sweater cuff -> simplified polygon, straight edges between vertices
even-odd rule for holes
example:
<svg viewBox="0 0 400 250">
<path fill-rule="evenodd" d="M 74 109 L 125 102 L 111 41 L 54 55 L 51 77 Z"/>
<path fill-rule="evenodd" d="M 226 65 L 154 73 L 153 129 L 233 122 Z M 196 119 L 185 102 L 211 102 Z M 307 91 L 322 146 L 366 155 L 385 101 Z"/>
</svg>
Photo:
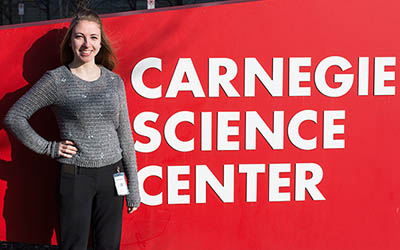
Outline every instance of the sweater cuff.
<svg viewBox="0 0 400 250">
<path fill-rule="evenodd" d="M 51 151 L 49 156 L 54 159 L 57 158 L 59 158 L 59 142 L 54 141 L 50 142 L 51 144 Z"/>
<path fill-rule="evenodd" d="M 138 208 L 140 205 L 140 198 L 136 199 L 135 198 L 132 194 L 130 194 L 126 196 L 126 199 L 127 207 L 133 207 Z"/>
</svg>

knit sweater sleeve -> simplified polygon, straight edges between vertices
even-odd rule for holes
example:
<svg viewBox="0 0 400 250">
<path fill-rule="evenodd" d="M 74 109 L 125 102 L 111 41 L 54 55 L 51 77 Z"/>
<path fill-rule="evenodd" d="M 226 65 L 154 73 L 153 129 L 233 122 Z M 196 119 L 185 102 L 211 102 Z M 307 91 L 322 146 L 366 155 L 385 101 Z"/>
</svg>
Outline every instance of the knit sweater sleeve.
<svg viewBox="0 0 400 250">
<path fill-rule="evenodd" d="M 40 154 L 44 154 L 53 158 L 59 157 L 58 152 L 58 143 L 54 141 L 48 141 L 39 135 L 30 125 L 28 121 L 31 116 L 38 110 L 55 102 L 57 98 L 57 89 L 54 78 L 49 72 L 46 72 L 39 81 L 14 104 L 8 112 L 4 120 L 4 124 L 12 133 L 15 136 L 26 146 L 35 152 Z"/>
<path fill-rule="evenodd" d="M 132 207 L 139 207 L 140 203 L 140 197 L 138 185 L 137 167 L 136 156 L 134 148 L 134 141 L 131 128 L 127 106 L 126 94 L 124 84 L 121 78 L 118 77 L 119 81 L 119 87 L 118 89 L 120 100 L 119 125 L 117 131 L 122 151 L 124 170 L 126 174 L 128 182 L 128 187 L 130 194 L 126 196 L 127 206 Z"/>
</svg>

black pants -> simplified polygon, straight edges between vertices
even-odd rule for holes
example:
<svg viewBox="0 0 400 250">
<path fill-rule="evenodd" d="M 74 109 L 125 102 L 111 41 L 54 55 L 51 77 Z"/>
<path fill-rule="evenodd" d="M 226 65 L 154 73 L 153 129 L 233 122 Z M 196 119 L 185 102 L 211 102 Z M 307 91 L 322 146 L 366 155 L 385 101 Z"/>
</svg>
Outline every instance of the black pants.
<svg viewBox="0 0 400 250">
<path fill-rule="evenodd" d="M 87 248 L 90 229 L 92 223 L 93 248 L 96 250 L 114 250 L 119 249 L 121 236 L 122 224 L 123 196 L 117 195 L 113 177 L 113 174 L 117 172 L 117 168 L 123 169 L 121 161 L 114 164 L 99 168 L 84 168 L 71 165 L 58 163 L 59 176 L 58 195 L 57 203 L 60 228 L 60 245 L 62 250 L 86 250 Z"/>
</svg>

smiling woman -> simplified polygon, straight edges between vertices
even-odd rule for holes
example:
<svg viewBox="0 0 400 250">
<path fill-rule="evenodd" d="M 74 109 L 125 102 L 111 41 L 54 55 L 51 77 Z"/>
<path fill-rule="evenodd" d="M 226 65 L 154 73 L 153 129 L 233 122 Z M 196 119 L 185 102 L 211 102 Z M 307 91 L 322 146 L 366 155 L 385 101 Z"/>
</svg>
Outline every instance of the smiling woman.
<svg viewBox="0 0 400 250">
<path fill-rule="evenodd" d="M 57 205 L 60 225 L 60 241 L 61 249 L 86 249 L 91 225 L 93 229 L 93 245 L 95 249 L 119 249 L 122 225 L 122 213 L 125 195 L 129 214 L 139 207 L 140 201 L 136 161 L 134 145 L 127 107 L 124 83 L 120 77 L 111 71 L 115 65 L 115 57 L 98 15 L 91 10 L 84 10 L 77 14 L 72 20 L 61 46 L 61 60 L 64 65 L 49 71 L 24 95 L 15 103 L 6 116 L 4 123 L 22 143 L 37 153 L 45 154 L 57 160 L 59 177 Z M 36 133 L 29 124 L 28 119 L 38 110 L 49 105 L 55 114 L 59 127 L 61 141 L 48 141 Z M 128 186 L 125 181 L 125 172 L 127 176 Z"/>
<path fill-rule="evenodd" d="M 95 64 L 100 64 L 111 70 L 115 67 L 116 58 L 106 34 L 104 31 L 100 18 L 97 16 L 88 15 L 84 12 L 79 12 L 71 22 L 69 30 L 67 32 L 61 45 L 61 60 L 64 65 L 72 63 L 79 65 L 80 63 L 89 62 L 94 59 Z M 84 56 L 80 54 L 85 54 L 91 50 L 91 55 L 90 60 L 82 60 Z"/>
<path fill-rule="evenodd" d="M 73 63 L 75 64 L 84 63 L 92 62 L 99 51 L 101 47 L 101 40 L 100 29 L 98 24 L 90 21 L 83 20 L 77 24 L 74 29 L 72 33 L 71 40 L 71 48 L 74 54 L 74 59 Z"/>
</svg>

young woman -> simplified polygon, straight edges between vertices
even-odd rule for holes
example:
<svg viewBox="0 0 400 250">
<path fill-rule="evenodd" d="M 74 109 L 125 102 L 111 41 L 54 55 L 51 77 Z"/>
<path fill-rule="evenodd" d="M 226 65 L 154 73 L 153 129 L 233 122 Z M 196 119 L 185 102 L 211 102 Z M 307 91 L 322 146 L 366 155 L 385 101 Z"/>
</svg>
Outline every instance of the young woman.
<svg viewBox="0 0 400 250">
<path fill-rule="evenodd" d="M 115 57 L 98 15 L 91 10 L 84 10 L 77 14 L 72 20 L 61 46 L 61 59 L 63 66 L 49 71 L 23 96 L 15 103 L 6 116 L 4 123 L 23 144 L 39 154 L 45 154 L 56 159 L 59 168 L 58 201 L 58 211 L 60 226 L 60 244 L 62 249 L 87 249 L 90 226 L 92 223 L 93 249 L 119 249 L 121 235 L 123 200 L 125 179 L 121 173 L 123 172 L 127 175 L 129 195 L 125 195 L 129 214 L 135 211 L 140 203 L 135 152 L 128 113 L 124 84 L 121 78 L 111 71 L 115 65 Z M 28 119 L 39 109 L 50 105 L 54 112 L 59 126 L 61 141 L 47 141 L 35 132 L 29 124 Z"/>
</svg>

